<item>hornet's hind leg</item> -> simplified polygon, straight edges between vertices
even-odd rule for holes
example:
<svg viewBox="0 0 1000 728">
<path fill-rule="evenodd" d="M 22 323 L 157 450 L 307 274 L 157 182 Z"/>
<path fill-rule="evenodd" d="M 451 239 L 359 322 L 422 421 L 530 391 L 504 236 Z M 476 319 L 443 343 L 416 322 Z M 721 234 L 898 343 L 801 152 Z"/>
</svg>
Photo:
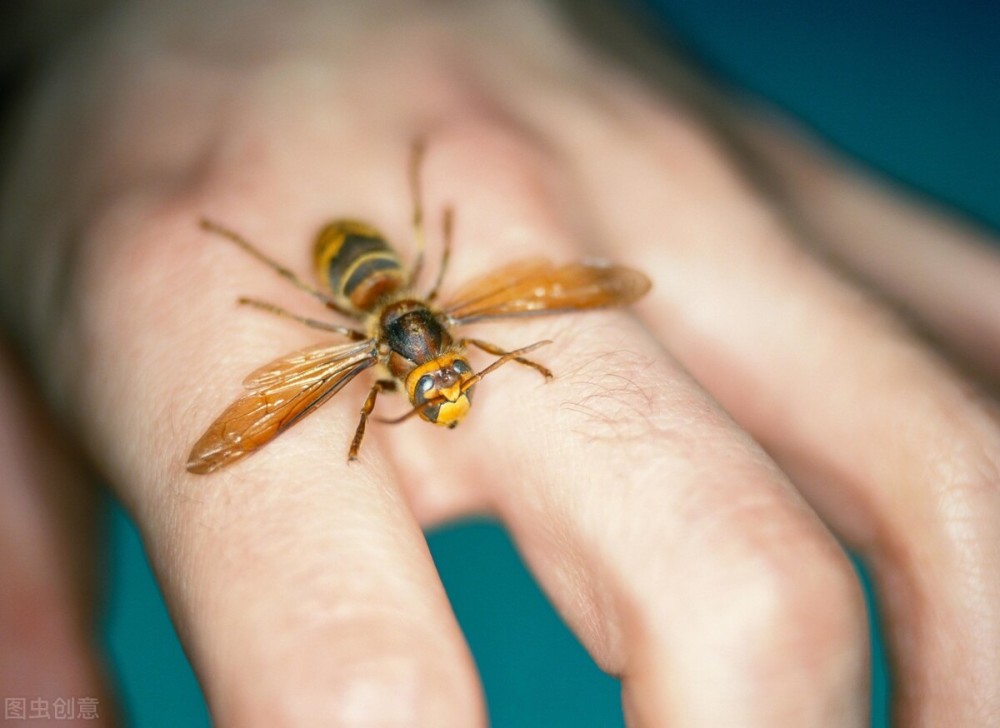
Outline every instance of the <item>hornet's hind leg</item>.
<svg viewBox="0 0 1000 728">
<path fill-rule="evenodd" d="M 355 318 L 356 314 L 341 307 L 326 293 L 302 280 L 291 270 L 269 257 L 237 232 L 213 221 L 203 218 L 200 223 L 202 229 L 216 234 L 229 240 L 300 289 L 308 293 L 316 298 L 329 308 L 351 318 Z"/>
<path fill-rule="evenodd" d="M 365 334 L 355 329 L 338 325 L 332 324 L 293 313 L 275 304 L 248 297 L 240 297 L 237 303 L 262 310 L 283 318 L 287 318 L 303 324 L 309 327 L 343 335 L 353 340 L 360 341 L 370 338 Z"/>
<path fill-rule="evenodd" d="M 413 206 L 412 221 L 413 235 L 416 252 L 415 258 L 409 275 L 409 287 L 413 289 L 422 270 L 424 262 L 427 238 L 424 222 L 423 191 L 422 187 L 421 170 L 427 147 L 423 139 L 418 139 L 413 143 L 409 166 L 409 180 Z M 452 207 L 447 207 L 443 214 L 443 229 L 444 243 L 441 262 L 434 285 L 426 297 L 427 301 L 433 301 L 437 296 L 450 256 L 454 213 Z"/>
</svg>

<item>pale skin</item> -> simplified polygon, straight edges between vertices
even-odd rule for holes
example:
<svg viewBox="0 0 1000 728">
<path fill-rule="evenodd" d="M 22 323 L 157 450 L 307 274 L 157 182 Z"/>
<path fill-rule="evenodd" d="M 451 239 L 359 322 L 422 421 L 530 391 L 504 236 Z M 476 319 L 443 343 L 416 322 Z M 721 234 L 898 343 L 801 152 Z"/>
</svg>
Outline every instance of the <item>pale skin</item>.
<svg viewBox="0 0 1000 728">
<path fill-rule="evenodd" d="M 779 125 L 730 102 L 717 108 L 775 182 L 767 193 L 671 89 L 655 88 L 579 40 L 558 13 L 536 2 L 420 4 L 375 3 L 234 4 L 132 4 L 52 52 L 50 72 L 38 78 L 5 168 L 0 203 L 0 298 L 9 341 L 28 362 L 20 373 L 5 353 L 0 368 L 0 440 L 5 466 L 0 514 L 0 676 L 20 694 L 105 694 L 87 633 L 92 613 L 87 479 L 74 446 L 101 472 L 135 518 L 216 722 L 220 726 L 481 725 L 486 715 L 476 670 L 431 562 L 421 528 L 475 513 L 491 513 L 508 529 L 536 578 L 599 666 L 620 678 L 629 725 L 860 726 L 867 722 L 868 650 L 861 591 L 837 539 L 868 559 L 881 601 L 896 680 L 895 719 L 905 726 L 982 726 L 1000 715 L 1000 435 L 991 399 L 957 372 L 959 360 L 989 389 L 1000 376 L 1000 260 L 982 236 L 877 185 Z M 234 396 L 244 375 L 272 358 L 332 336 L 235 302 L 246 295 L 316 319 L 326 316 L 314 301 L 242 252 L 198 229 L 204 215 L 239 229 L 269 254 L 309 278 L 311 237 L 326 220 L 347 215 L 378 225 L 406 256 L 413 251 L 406 162 L 411 143 L 426 138 L 427 288 L 433 283 L 443 209 L 455 206 L 453 257 L 441 291 L 518 256 L 606 257 L 647 272 L 654 289 L 632 309 L 482 326 L 470 333 L 511 349 L 552 338 L 531 356 L 556 374 L 548 384 L 531 369 L 509 364 L 482 383 L 469 418 L 453 432 L 413 420 L 397 426 L 370 424 L 359 460 L 344 457 L 370 381 L 355 383 L 264 450 L 212 476 L 192 476 L 183 467 L 191 443 Z M 400 415 L 407 402 L 386 392 L 376 411 Z M 932 334 L 934 345 L 901 323 L 901 314 Z"/>
</svg>

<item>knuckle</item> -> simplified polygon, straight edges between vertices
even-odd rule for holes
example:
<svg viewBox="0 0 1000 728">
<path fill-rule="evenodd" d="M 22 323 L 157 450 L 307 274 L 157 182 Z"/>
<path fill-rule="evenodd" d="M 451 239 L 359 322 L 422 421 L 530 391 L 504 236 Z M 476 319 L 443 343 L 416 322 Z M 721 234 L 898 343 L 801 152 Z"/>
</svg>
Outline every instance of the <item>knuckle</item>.
<svg viewBox="0 0 1000 728">
<path fill-rule="evenodd" d="M 647 651 L 652 643 L 666 646 L 666 653 L 692 650 L 726 658 L 695 660 L 682 667 L 692 685 L 708 680 L 730 683 L 738 690 L 732 697 L 747 701 L 748 709 L 766 696 L 800 696 L 803 684 L 822 688 L 818 694 L 835 697 L 857 689 L 862 683 L 867 665 L 867 621 L 861 588 L 847 559 L 832 540 L 812 520 L 785 522 L 774 510 L 720 514 L 720 508 L 706 521 L 691 520 L 684 542 L 668 558 L 675 563 L 641 579 L 640 631 L 632 637 L 634 653 L 627 658 L 637 666 L 664 659 Z M 750 516 L 750 523 L 734 521 Z"/>
<path fill-rule="evenodd" d="M 420 688 L 419 680 L 400 674 L 400 667 L 373 662 L 366 666 L 352 666 L 350 673 L 346 668 L 340 674 L 327 679 L 314 693 L 301 683 L 292 689 L 280 691 L 262 704 L 255 700 L 234 706 L 227 714 L 220 715 L 220 724 L 243 727 L 262 726 L 322 725 L 347 727 L 366 725 L 420 725 L 415 720 L 414 700 Z M 396 675 L 386 672 L 394 669 Z"/>
<path fill-rule="evenodd" d="M 964 417 L 953 425 L 953 438 L 940 440 L 928 455 L 934 460 L 933 469 L 937 474 L 938 495 L 945 499 L 974 499 L 983 496 L 994 498 L 1000 493 L 1000 430 L 997 426 L 996 414 L 991 409 L 993 403 L 967 401 L 962 408 Z"/>
<path fill-rule="evenodd" d="M 112 292 L 117 295 L 130 295 L 134 300 L 146 291 L 163 303 L 160 296 L 185 287 L 186 280 L 199 260 L 209 260 L 213 253 L 212 246 L 206 246 L 197 226 L 202 207 L 207 206 L 207 196 L 194 191 L 183 195 L 138 191 L 124 196 L 96 214 L 89 226 L 83 244 L 90 248 L 90 264 L 80 269 L 80 285 L 87 291 L 105 292 L 110 284 L 121 283 L 120 289 L 113 285 Z"/>
<path fill-rule="evenodd" d="M 852 666 L 862 648 L 866 627 L 864 602 L 859 583 L 847 559 L 831 547 L 810 548 L 808 544 L 801 542 L 785 553 L 757 554 L 740 584 L 739 597 L 732 602 L 736 624 L 742 623 L 737 639 L 749 649 L 749 658 L 763 668 L 762 674 L 788 674 L 818 678 L 832 669 L 844 666 L 841 660 L 847 659 Z"/>
<path fill-rule="evenodd" d="M 319 638 L 325 648 L 322 652 L 300 644 L 293 647 L 294 655 L 269 653 L 261 670 L 263 687 L 251 693 L 241 690 L 238 694 L 213 696 L 213 708 L 223 725 L 241 726 L 276 726 L 321 725 L 347 728 L 376 725 L 407 726 L 454 725 L 457 716 L 460 724 L 475 725 L 478 708 L 473 687 L 447 663 L 440 650 L 392 634 L 394 630 L 370 620 L 352 620 L 352 624 L 338 626 L 333 639 Z M 244 679 L 233 684 L 234 691 L 247 686 Z"/>
<path fill-rule="evenodd" d="M 200 179 L 179 193 L 174 185 L 143 185 L 92 211 L 63 262 L 64 296 L 46 333 L 53 363 L 53 399 L 66 407 L 71 421 L 89 424 L 95 443 L 120 441 L 125 427 L 143 427 L 142 442 L 178 443 L 187 439 L 191 411 L 179 406 L 185 402 L 201 402 L 199 394 L 211 385 L 213 365 L 232 360 L 233 377 L 239 376 L 240 359 L 233 355 L 233 342 L 256 346 L 271 332 L 255 329 L 252 320 L 245 326 L 227 326 L 239 294 L 247 291 L 240 282 L 243 270 L 238 251 L 208 238 L 198 225 L 202 213 L 218 206 L 217 186 Z M 129 464 L 147 474 L 150 463 L 136 459 Z M 133 413 L 131 418 L 109 416 L 121 412 Z M 93 424 L 93 412 L 103 413 Z M 245 269 L 253 274 L 252 260 Z M 234 268 L 239 275 L 226 274 Z"/>
<path fill-rule="evenodd" d="M 382 655 L 337 676 L 328 694 L 330 704 L 333 708 L 333 724 L 343 726 L 369 725 L 371 720 L 388 725 L 431 725 L 426 720 L 427 714 L 435 712 L 433 706 L 428 705 L 441 690 L 442 685 L 434 685 L 433 667 L 410 656 Z"/>
<path fill-rule="evenodd" d="M 909 481 L 900 479 L 890 492 L 893 499 L 900 498 L 900 512 L 909 513 L 916 507 L 929 517 L 931 532 L 923 535 L 924 539 L 938 537 L 955 548 L 950 552 L 963 558 L 988 559 L 991 553 L 989 543 L 995 538 L 1000 490 L 1000 425 L 994 403 L 986 399 L 974 388 L 967 386 L 960 393 L 960 397 L 935 403 L 934 417 L 925 417 L 926 429 L 918 432 L 917 438 L 905 442 L 905 452 L 909 457 L 909 469 L 904 471 Z M 913 536 L 905 531 L 898 536 L 907 542 Z M 919 485 L 915 490 L 910 484 L 915 482 Z"/>
</svg>

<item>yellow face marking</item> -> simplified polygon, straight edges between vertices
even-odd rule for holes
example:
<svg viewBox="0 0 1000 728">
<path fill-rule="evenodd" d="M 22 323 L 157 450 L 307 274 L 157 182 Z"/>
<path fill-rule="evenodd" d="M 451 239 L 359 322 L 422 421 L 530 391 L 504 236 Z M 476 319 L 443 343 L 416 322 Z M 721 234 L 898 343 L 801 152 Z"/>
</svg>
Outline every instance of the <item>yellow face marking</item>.
<svg viewBox="0 0 1000 728">
<path fill-rule="evenodd" d="M 440 405 L 437 418 L 434 422 L 439 425 L 453 427 L 465 417 L 469 411 L 471 403 L 467 395 L 463 393 L 454 401 L 449 401 Z"/>
</svg>

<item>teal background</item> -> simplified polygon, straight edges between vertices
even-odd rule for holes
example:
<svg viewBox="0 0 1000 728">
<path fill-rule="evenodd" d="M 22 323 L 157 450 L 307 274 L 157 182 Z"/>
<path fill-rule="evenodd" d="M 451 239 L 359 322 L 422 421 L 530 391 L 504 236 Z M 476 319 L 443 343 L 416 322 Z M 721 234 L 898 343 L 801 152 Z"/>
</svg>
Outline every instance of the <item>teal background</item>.
<svg viewBox="0 0 1000 728">
<path fill-rule="evenodd" d="M 685 38 L 692 51 L 720 74 L 799 117 L 837 145 L 905 185 L 938 199 L 995 228 L 1000 226 L 1000 24 L 991 2 L 861 2 L 815 3 L 787 0 L 749 3 L 744 0 L 664 0 L 631 2 L 651 9 Z M 453 526 L 429 536 L 433 555 L 481 670 L 495 727 L 591 728 L 622 725 L 617 682 L 601 674 L 556 617 L 523 568 L 502 530 L 482 522 Z M 183 656 L 146 563 L 134 528 L 119 508 L 111 506 L 111 582 L 105 636 L 132 725 L 142 728 L 210 725 L 198 687 Z M 879 643 L 875 640 L 874 726 L 887 725 L 888 684 Z"/>
<path fill-rule="evenodd" d="M 699 60 L 739 86 L 769 100 L 805 122 L 836 145 L 905 185 L 924 191 L 996 229 L 1000 227 L 1000 47 L 1000 4 L 992 0 L 839 0 L 833 3 L 804 0 L 766 0 L 758 3 L 735 0 L 627 0 L 631 6 L 648 11 L 679 35 Z"/>
</svg>

